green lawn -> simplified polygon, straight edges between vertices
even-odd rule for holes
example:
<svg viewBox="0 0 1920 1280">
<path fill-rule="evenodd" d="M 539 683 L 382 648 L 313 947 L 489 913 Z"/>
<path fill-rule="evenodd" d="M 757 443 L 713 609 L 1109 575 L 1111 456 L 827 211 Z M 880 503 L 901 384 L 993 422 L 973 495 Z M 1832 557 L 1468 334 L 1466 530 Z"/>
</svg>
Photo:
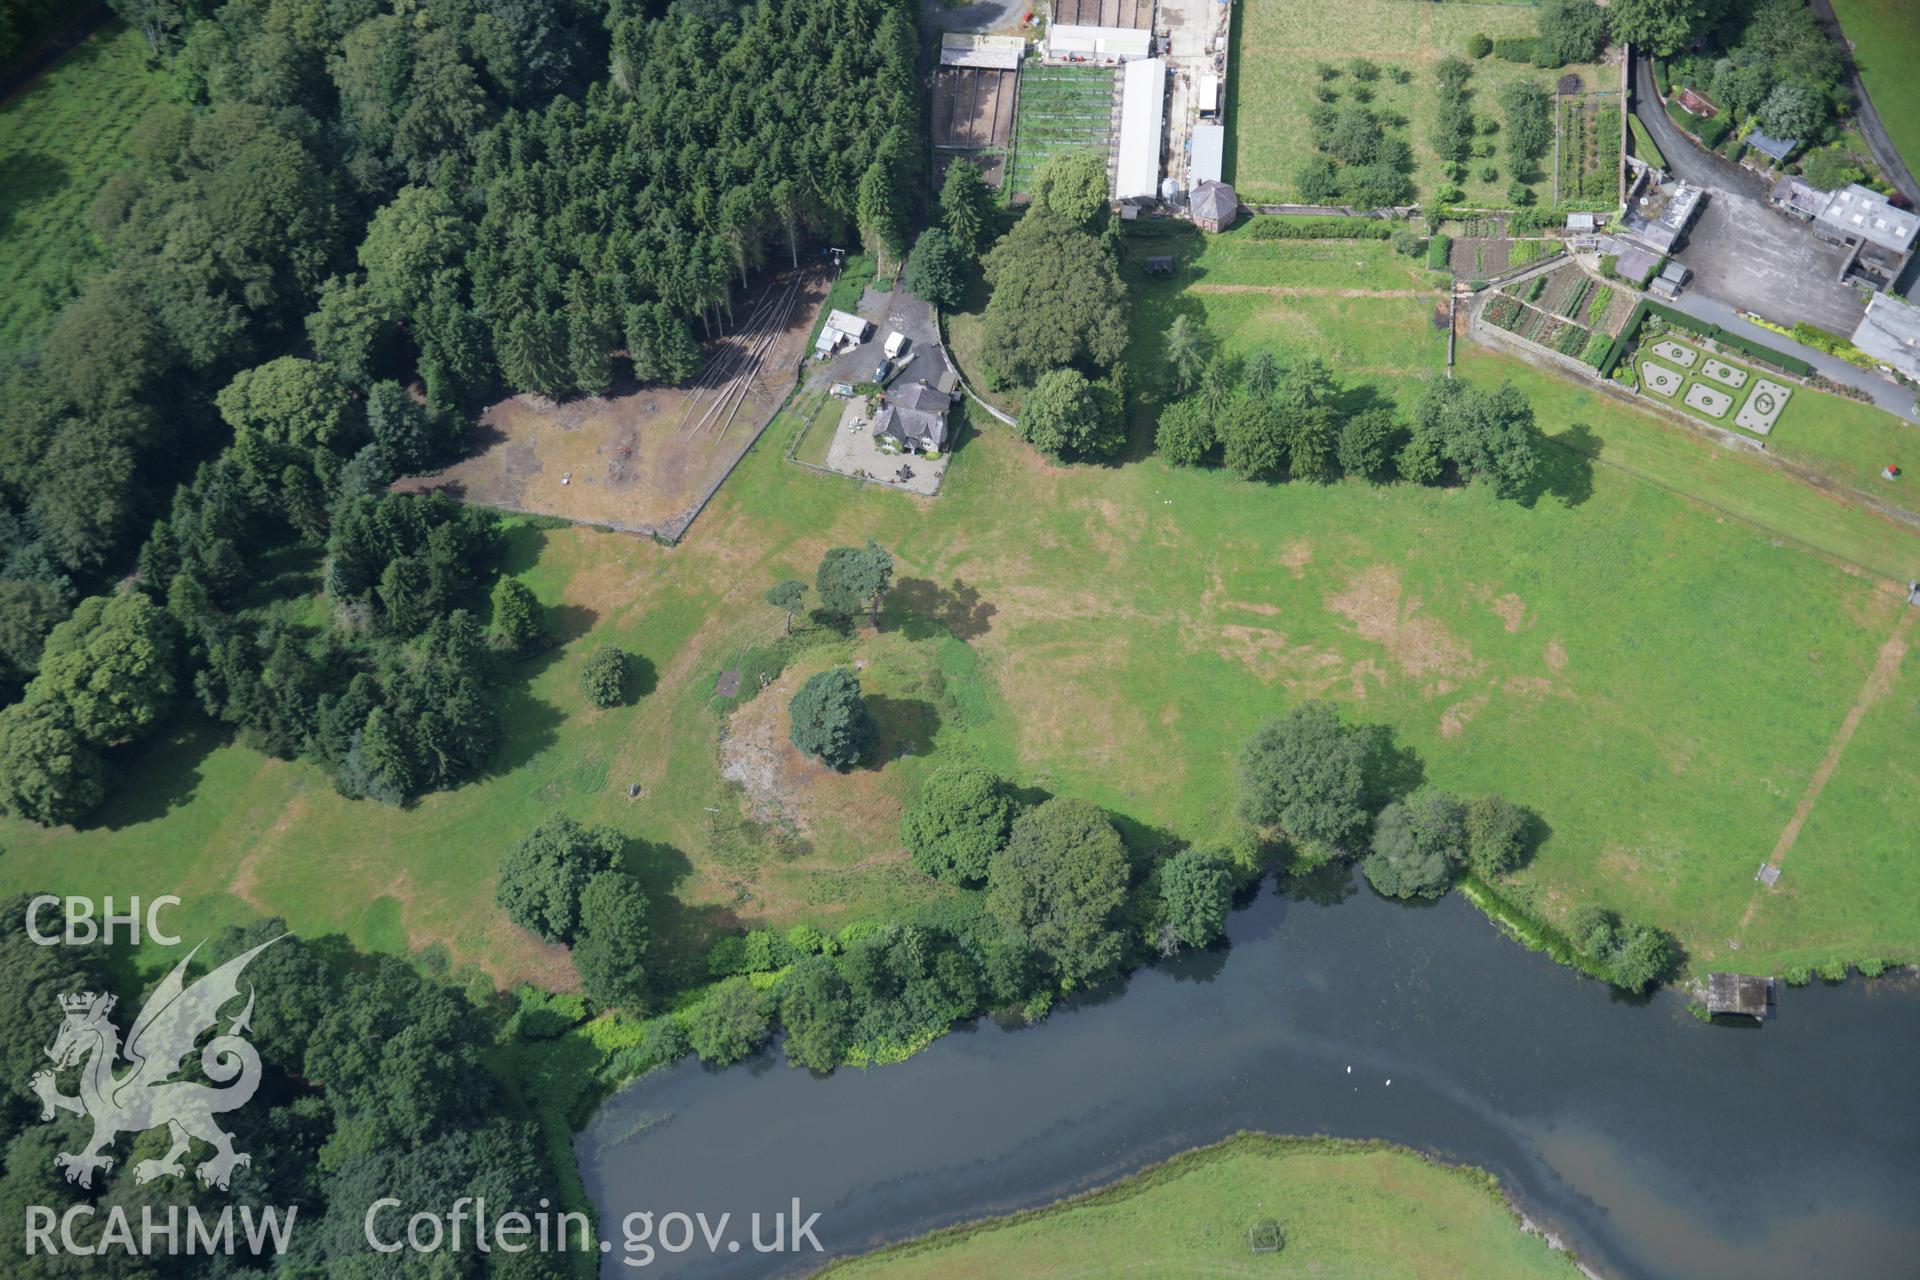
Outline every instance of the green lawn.
<svg viewBox="0 0 1920 1280">
<path fill-rule="evenodd" d="M 1229 78 L 1229 178 L 1243 199 L 1258 203 L 1298 200 L 1294 174 L 1310 154 L 1306 112 L 1321 84 L 1314 67 L 1322 61 L 1342 68 L 1356 55 L 1413 73 L 1409 83 L 1395 86 L 1385 74 L 1371 85 L 1373 109 L 1396 113 L 1410 122 L 1400 133 L 1414 148 L 1417 195 L 1427 199 L 1444 181 L 1440 160 L 1429 141 L 1437 95 L 1430 68 L 1443 55 L 1465 56 L 1466 41 L 1477 32 L 1493 37 L 1534 35 L 1537 22 L 1530 6 L 1412 3 L 1403 0 L 1351 0 L 1332 7 L 1314 0 L 1241 0 L 1235 11 L 1233 74 Z M 1470 86 L 1475 114 L 1501 118 L 1495 97 L 1501 84 L 1528 77 L 1551 86 L 1562 74 L 1578 74 L 1589 89 L 1615 87 L 1618 72 L 1585 65 L 1545 70 L 1489 57 L 1474 61 Z M 1463 204 L 1470 207 L 1505 207 L 1510 179 L 1503 150 L 1471 162 Z M 1345 73 L 1328 83 L 1342 102 L 1351 101 L 1356 82 Z M 1553 156 L 1549 154 L 1539 166 L 1548 175 L 1538 186 L 1543 199 L 1551 200 Z M 1501 171 L 1492 183 L 1479 177 L 1486 164 Z"/>
<path fill-rule="evenodd" d="M 1920 172 L 1920 74 L 1920 21 L 1910 0 L 1831 0 L 1845 35 L 1853 44 L 1854 59 L 1873 106 L 1910 171 Z"/>
<path fill-rule="evenodd" d="M 1920 511 L 1920 499 L 1908 485 L 1887 483 L 1880 472 L 1890 462 L 1909 470 L 1920 457 L 1920 428 L 1870 404 L 1788 382 L 1792 395 L 1770 433 L 1764 437 L 1767 448 L 1778 456 L 1806 466 L 1887 502 Z M 1658 397 L 1643 388 L 1644 398 L 1741 434 L 1753 435 L 1737 424 L 1737 415 L 1765 372 L 1724 352 L 1713 357 L 1749 372 L 1749 382 L 1737 390 L 1697 375 L 1709 353 L 1696 342 L 1679 339 L 1670 333 L 1662 336 L 1698 353 L 1700 360 L 1692 370 L 1680 369 L 1687 380 L 1672 398 Z M 1734 403 L 1723 417 L 1717 418 L 1685 403 L 1686 389 L 1696 383 L 1727 393 Z M 1636 360 L 1648 358 L 1651 343 L 1643 339 Z"/>
<path fill-rule="evenodd" d="M 1179 471 L 1150 458 L 1108 467 L 1053 466 L 990 421 L 956 454 L 940 498 L 928 503 L 784 464 L 802 414 L 787 414 L 760 440 L 678 548 L 581 529 L 515 528 L 510 564 L 559 615 L 566 643 L 529 664 L 508 705 L 508 747 L 490 776 L 402 811 L 340 799 L 313 766 L 271 762 L 195 726 L 128 765 L 133 781 L 84 832 L 0 822 L 0 887 L 183 896 L 188 927 L 268 912 L 387 951 L 439 946 L 499 979 L 567 980 L 566 958 L 507 925 L 491 899 L 494 866 L 516 836 L 552 812 L 613 824 L 641 841 L 634 858 L 661 909 L 659 964 L 686 963 L 716 927 L 846 921 L 924 900 L 937 891 L 909 867 L 895 837 L 902 804 L 932 759 L 967 751 L 1024 785 L 1091 798 L 1141 828 L 1203 840 L 1230 822 L 1236 747 L 1261 719 L 1310 696 L 1339 699 L 1355 716 L 1392 725 L 1435 783 L 1466 793 L 1497 790 L 1539 811 L 1553 832 L 1510 891 L 1550 919 L 1591 900 L 1671 928 L 1703 967 L 1740 937 L 1754 871 L 1785 830 L 1905 606 L 1891 584 L 1920 560 L 1920 536 L 1593 390 L 1462 342 L 1460 376 L 1521 386 L 1554 444 L 1541 491 L 1519 504 L 1473 489 L 1245 484 L 1220 471 Z M 1320 354 L 1362 395 L 1408 402 L 1444 362 L 1445 338 L 1415 267 L 1378 242 L 1262 243 L 1190 233 L 1129 243 L 1135 411 L 1144 430 L 1163 394 L 1158 335 L 1183 311 L 1221 335 L 1228 353 Z M 1739 963 L 1764 969 L 1781 955 L 1920 957 L 1920 865 L 1902 855 L 1900 815 L 1920 799 L 1897 743 L 1911 728 L 1912 662 L 1892 698 L 1870 712 L 1786 863 L 1804 935 L 1759 913 Z M 777 778 L 784 813 L 765 814 L 720 774 L 722 726 L 741 743 L 783 741 L 785 690 L 759 695 L 727 719 L 713 679 L 738 667 L 750 695 L 782 624 L 760 595 L 780 577 L 810 579 L 822 551 L 872 536 L 895 553 L 899 584 L 882 624 L 808 649 L 782 681 L 831 661 L 861 663 L 889 743 L 875 768 Z M 580 663 L 602 643 L 643 656 L 657 685 L 631 708 L 588 710 L 577 686 Z M 1347 297 L 1324 289 L 1327 253 L 1389 289 Z M 1138 257 L 1171 250 L 1183 265 L 1171 281 L 1144 278 Z M 1862 896 L 1854 849 L 1874 851 L 1875 892 Z"/>
<path fill-rule="evenodd" d="M 107 177 L 124 162 L 126 135 L 161 98 L 160 77 L 147 67 L 145 42 L 138 33 L 115 22 L 61 60 L 26 92 L 0 109 L 0 211 L 0 353 L 14 354 L 36 347 L 60 307 L 106 266 L 105 256 L 85 226 L 84 217 Z"/>
<path fill-rule="evenodd" d="M 1477 1170 L 1448 1167 L 1388 1145 L 1246 1135 L 1171 1160 L 1112 1186 L 1047 1208 L 943 1232 L 827 1268 L 821 1275 L 936 1280 L 959 1277 L 1137 1275 L 1176 1277 L 1337 1277 L 1376 1280 L 1404 1277 L 1573 1277 L 1579 1274 L 1570 1257 L 1523 1231 L 1491 1177 Z M 1249 1245 L 1249 1229 L 1266 1222 L 1278 1223 L 1285 1241 L 1279 1253 L 1254 1254 Z"/>
</svg>

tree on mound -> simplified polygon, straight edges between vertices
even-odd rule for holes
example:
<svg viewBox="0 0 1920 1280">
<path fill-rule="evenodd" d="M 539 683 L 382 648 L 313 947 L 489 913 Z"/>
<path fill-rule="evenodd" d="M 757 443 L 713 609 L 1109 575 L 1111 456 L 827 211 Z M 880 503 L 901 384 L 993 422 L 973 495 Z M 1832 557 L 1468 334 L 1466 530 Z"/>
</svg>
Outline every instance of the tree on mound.
<svg viewBox="0 0 1920 1280">
<path fill-rule="evenodd" d="M 1388 804 L 1376 818 L 1371 851 L 1361 866 L 1374 889 L 1391 897 L 1442 897 L 1451 885 L 1451 862 L 1466 860 L 1468 843 L 1463 806 L 1454 796 L 1434 788 L 1422 787 L 1404 800 Z"/>
<path fill-rule="evenodd" d="M 1044 209 L 1029 210 L 983 259 L 986 278 L 993 291 L 984 319 L 983 354 L 994 372 L 1026 384 L 1048 370 L 1076 364 L 1109 367 L 1121 357 L 1127 342 L 1126 291 L 1111 257 L 1091 233 Z"/>
<path fill-rule="evenodd" d="M 502 860 L 495 899 L 513 921 L 551 942 L 572 943 L 581 921 L 581 899 L 591 878 L 615 865 L 621 846 L 621 836 L 608 827 L 585 827 L 569 817 L 557 816 L 545 820 L 519 842 Z"/>
<path fill-rule="evenodd" d="M 878 628 L 878 613 L 883 597 L 890 588 L 893 571 L 892 556 L 870 539 L 864 548 L 838 547 L 829 549 L 822 558 L 816 577 L 816 589 L 825 608 L 832 613 L 849 618 L 865 604 L 869 609 L 873 625 Z"/>
<path fill-rule="evenodd" d="M 842 771 L 856 763 L 872 744 L 876 730 L 862 697 L 858 678 L 850 668 L 834 668 L 811 677 L 788 704 L 791 721 L 790 737 L 795 746 Z"/>
<path fill-rule="evenodd" d="M 986 879 L 991 859 L 1007 841 L 1014 806 L 996 777 L 978 765 L 965 763 L 943 767 L 927 777 L 916 804 L 903 819 L 902 836 L 917 868 L 929 876 L 952 883 L 976 884 Z"/>
<path fill-rule="evenodd" d="M 765 600 L 774 607 L 783 611 L 785 615 L 785 634 L 791 635 L 793 614 L 803 602 L 808 589 L 805 583 L 794 579 L 786 579 L 777 583 L 765 593 Z"/>
<path fill-rule="evenodd" d="M 991 859 L 987 907 L 1004 928 L 1047 956 L 1067 989 L 1088 985 L 1114 972 L 1125 956 L 1119 916 L 1127 898 L 1130 869 L 1126 849 L 1113 823 L 1097 805 L 1078 799 L 1057 796 L 1015 820 L 1007 846 Z"/>
</svg>

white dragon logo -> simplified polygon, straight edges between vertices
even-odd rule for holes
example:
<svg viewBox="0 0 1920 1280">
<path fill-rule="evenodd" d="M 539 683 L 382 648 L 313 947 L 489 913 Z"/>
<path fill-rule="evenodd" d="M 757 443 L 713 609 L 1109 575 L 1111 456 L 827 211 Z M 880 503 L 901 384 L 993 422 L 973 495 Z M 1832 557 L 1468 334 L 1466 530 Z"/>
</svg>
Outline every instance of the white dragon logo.
<svg viewBox="0 0 1920 1280">
<path fill-rule="evenodd" d="M 92 1118 L 93 1137 L 80 1154 L 59 1153 L 54 1160 L 69 1181 L 90 1189 L 94 1170 L 110 1171 L 115 1159 L 108 1153 L 118 1134 L 168 1126 L 173 1144 L 162 1160 L 142 1160 L 134 1167 L 137 1184 L 165 1175 L 181 1177 L 192 1137 L 213 1145 L 216 1155 L 197 1164 L 200 1182 L 226 1190 L 234 1167 L 250 1164 L 250 1155 L 233 1150 L 232 1135 L 219 1128 L 213 1116 L 242 1106 L 256 1093 L 262 1073 L 258 1052 L 240 1033 L 248 1031 L 255 1000 L 250 985 L 245 1009 L 201 1050 L 200 1063 L 206 1077 L 220 1087 L 173 1079 L 203 1033 L 217 1025 L 220 1008 L 238 996 L 239 973 L 277 937 L 225 963 L 188 987 L 182 980 L 198 946 L 170 972 L 144 1006 L 128 1037 L 124 1056 L 133 1069 L 123 1076 L 114 1072 L 121 1042 L 110 1016 L 116 997 L 88 992 L 58 997 L 65 1019 L 55 1043 L 46 1053 L 60 1071 L 83 1061 L 78 1097 L 60 1094 L 53 1070 L 36 1072 L 30 1084 L 43 1103 L 42 1121 L 51 1121 L 59 1109 Z"/>
</svg>

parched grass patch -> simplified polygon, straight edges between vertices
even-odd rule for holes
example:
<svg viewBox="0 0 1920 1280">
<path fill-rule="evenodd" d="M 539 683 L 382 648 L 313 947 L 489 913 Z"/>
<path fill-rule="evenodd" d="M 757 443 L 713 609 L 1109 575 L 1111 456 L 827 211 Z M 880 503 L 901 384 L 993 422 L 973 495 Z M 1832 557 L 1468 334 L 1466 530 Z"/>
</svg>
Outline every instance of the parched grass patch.
<svg viewBox="0 0 1920 1280">
<path fill-rule="evenodd" d="M 1573 1277 L 1579 1274 L 1571 1258 L 1524 1231 L 1491 1177 L 1476 1170 L 1445 1166 L 1385 1144 L 1243 1135 L 1165 1162 L 1109 1187 L 1046 1208 L 950 1230 L 831 1266 L 820 1274 L 849 1280 L 870 1275 L 925 1280 L 980 1276 L 1147 1275 L 1178 1277 L 1301 1275 L 1392 1277 L 1436 1276 Z"/>
<path fill-rule="evenodd" d="M 1470 795 L 1495 790 L 1539 812 L 1553 830 L 1528 869 L 1502 889 L 1552 921 L 1588 901 L 1673 929 L 1699 966 L 1722 956 L 1749 900 L 1752 873 L 1786 825 L 1905 602 L 1885 584 L 1920 559 L 1920 537 L 1876 515 L 1568 379 L 1461 343 L 1458 376 L 1485 386 L 1511 380 L 1531 401 L 1550 443 L 1537 492 L 1505 502 L 1478 488 L 1243 483 L 1220 471 L 1173 469 L 1141 451 L 1115 466 L 1056 466 L 991 422 L 958 453 L 938 500 L 913 504 L 784 462 L 802 415 L 777 419 L 677 548 L 581 528 L 515 527 L 509 564 L 555 612 L 562 643 L 525 663 L 506 703 L 507 742 L 489 774 L 403 810 L 341 799 L 313 767 L 269 761 L 195 720 L 126 764 L 131 782 L 86 829 L 48 831 L 0 818 L 0 887 L 99 894 L 180 893 L 188 932 L 275 913 L 303 932 L 409 953 L 437 943 L 502 982 L 568 983 L 568 959 L 509 926 L 492 901 L 494 868 L 514 838 L 555 812 L 621 829 L 656 908 L 653 959 L 669 982 L 696 972 L 715 933 L 747 926 L 837 925 L 939 898 L 886 838 L 924 768 L 963 752 L 1023 786 L 1089 798 L 1144 828 L 1206 841 L 1232 821 L 1235 749 L 1262 719 L 1315 696 L 1394 729 L 1436 784 Z M 1190 233 L 1161 241 L 1182 265 L 1173 279 L 1146 278 L 1129 256 L 1135 441 L 1143 443 L 1167 386 L 1160 337 L 1178 314 L 1203 322 L 1228 354 L 1326 358 L 1356 400 L 1406 408 L 1445 364 L 1446 332 L 1433 324 L 1435 292 L 1278 293 L 1321 270 L 1315 259 Z M 755 819 L 742 788 L 722 775 L 721 729 L 805 649 L 814 661 L 860 661 L 908 751 L 850 779 L 844 820 L 815 796 L 806 830 Z M 1845 931 L 1750 939 L 1739 961 L 1764 968 L 1789 944 L 1840 960 L 1864 936 L 1887 958 L 1920 956 L 1913 912 L 1920 871 L 1890 833 L 1856 827 L 1912 808 L 1911 766 L 1870 718 L 1828 789 L 1846 798 L 1820 846 L 1835 852 L 1788 865 L 1809 920 L 1849 920 Z M 896 556 L 896 586 L 877 637 L 869 625 L 791 646 L 763 592 L 781 578 L 810 580 L 824 550 L 873 537 Z M 585 705 L 579 665 L 607 643 L 646 659 L 650 691 L 604 712 Z M 1877 893 L 1864 895 L 1841 857 L 1851 840 L 1888 851 Z M 716 696 L 716 677 L 734 669 L 748 682 L 745 699 Z M 1204 294 L 1187 286 L 1224 277 L 1263 288 Z"/>
<path fill-rule="evenodd" d="M 1538 21 L 1530 5 L 1408 3 L 1404 0 L 1345 0 L 1334 8 L 1312 0 L 1241 0 L 1234 14 L 1236 48 L 1233 74 L 1229 80 L 1230 179 L 1243 199 L 1253 202 L 1297 201 L 1295 174 L 1312 152 L 1306 113 L 1322 83 L 1343 102 L 1353 101 L 1354 80 L 1344 73 L 1324 83 L 1315 72 L 1319 62 L 1342 68 L 1353 57 L 1365 57 L 1385 68 L 1400 67 L 1412 74 L 1404 86 L 1385 75 L 1367 86 L 1371 109 L 1406 117 L 1409 126 L 1402 132 L 1414 149 L 1417 196 L 1428 201 L 1445 180 L 1440 159 L 1429 142 L 1437 99 L 1430 66 L 1444 55 L 1464 57 L 1467 40 L 1477 32 L 1493 38 L 1535 35 Z M 1588 86 L 1605 83 L 1605 69 L 1584 65 L 1546 70 L 1489 57 L 1472 62 L 1472 107 L 1477 116 L 1501 117 L 1496 100 L 1501 84 L 1531 78 L 1548 86 L 1564 74 L 1578 74 Z M 1506 161 L 1504 153 L 1471 161 L 1461 204 L 1471 207 L 1508 207 Z M 1544 199 L 1553 197 L 1550 171 L 1539 186 Z M 1500 171 L 1491 182 L 1480 175 L 1489 163 Z M 1551 169 L 1551 153 L 1541 167 Z"/>
<path fill-rule="evenodd" d="M 57 311 L 107 265 L 106 256 L 84 224 L 85 215 L 108 177 L 125 163 L 126 136 L 163 97 L 159 74 L 148 67 L 145 41 L 139 33 L 115 21 L 83 43 L 0 111 L 0 270 L 0 353 L 17 354 L 37 348 Z"/>
</svg>

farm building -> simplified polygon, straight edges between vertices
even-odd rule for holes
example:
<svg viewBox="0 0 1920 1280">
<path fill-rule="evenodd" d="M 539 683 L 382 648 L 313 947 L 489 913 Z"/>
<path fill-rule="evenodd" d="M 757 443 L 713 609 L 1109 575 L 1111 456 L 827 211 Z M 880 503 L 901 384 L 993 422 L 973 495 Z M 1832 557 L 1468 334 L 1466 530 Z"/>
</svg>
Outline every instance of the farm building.
<svg viewBox="0 0 1920 1280">
<path fill-rule="evenodd" d="M 1841 270 L 1839 280 L 1854 279 L 1880 291 L 1891 287 L 1913 254 L 1916 237 L 1920 232 L 1920 215 L 1893 207 L 1886 196 L 1855 183 L 1834 193 L 1813 221 L 1815 234 L 1832 243 L 1845 245 L 1854 250 Z"/>
<path fill-rule="evenodd" d="M 1154 0 L 1053 0 L 1051 18 L 1054 25 L 1112 30 L 1146 30 L 1152 28 Z"/>
<path fill-rule="evenodd" d="M 1669 300 L 1676 298 L 1691 276 L 1690 270 L 1677 261 L 1668 261 L 1658 274 L 1649 284 L 1650 291 Z"/>
<path fill-rule="evenodd" d="M 1683 181 L 1668 189 L 1643 180 L 1630 195 L 1620 226 L 1621 231 L 1663 255 L 1671 253 L 1701 207 L 1702 190 Z"/>
<path fill-rule="evenodd" d="M 1786 176 L 1776 182 L 1770 191 L 1769 202 L 1773 208 L 1803 221 L 1813 221 L 1826 206 L 1831 197 L 1830 193 L 1815 187 L 1798 177 Z"/>
<path fill-rule="evenodd" d="M 1772 997 L 1773 979 L 1764 977 L 1723 973 L 1708 974 L 1706 1007 L 1710 1016 L 1729 1014 L 1764 1020 Z"/>
<path fill-rule="evenodd" d="M 1112 64 L 1149 58 L 1153 35 L 1146 29 L 1112 28 L 1056 25 L 1049 28 L 1047 39 L 1047 58 L 1057 61 L 1088 62 Z"/>
<path fill-rule="evenodd" d="M 947 33 L 942 36 L 939 65 L 957 67 L 1017 71 L 1025 51 L 1026 41 L 1018 36 L 989 36 L 953 33 Z"/>
<path fill-rule="evenodd" d="M 1853 346 L 1884 364 L 1909 381 L 1920 384 L 1920 307 L 1889 293 L 1876 293 L 1870 300 L 1862 320 L 1852 335 Z"/>
<path fill-rule="evenodd" d="M 1193 222 L 1204 230 L 1215 232 L 1224 231 L 1237 217 L 1239 210 L 1239 200 L 1233 188 L 1221 182 L 1201 183 L 1194 189 L 1190 205 Z"/>
<path fill-rule="evenodd" d="M 1189 168 L 1190 187 L 1203 182 L 1221 182 L 1223 175 L 1225 128 L 1217 124 L 1198 124 L 1192 130 L 1192 147 Z"/>
<path fill-rule="evenodd" d="M 1153 198 L 1158 194 L 1166 92 L 1166 62 L 1154 57 L 1128 63 L 1124 72 L 1122 109 L 1114 197 L 1120 200 Z"/>
<path fill-rule="evenodd" d="M 873 434 L 876 440 L 890 440 L 910 452 L 937 452 L 945 449 L 947 440 L 947 416 L 951 401 L 950 393 L 942 392 L 921 380 L 886 394 L 884 403 L 873 420 Z"/>
<path fill-rule="evenodd" d="M 1206 72 L 1199 77 L 1195 93 L 1195 99 L 1199 117 L 1204 120 L 1216 119 L 1219 115 L 1220 79 L 1216 73 Z"/>
<path fill-rule="evenodd" d="M 864 341 L 872 329 L 871 323 L 856 315 L 836 308 L 830 312 L 815 344 L 816 358 L 825 358 L 834 354 L 845 345 L 856 345 Z"/>
<path fill-rule="evenodd" d="M 1784 164 L 1799 145 L 1798 139 L 1776 139 L 1756 127 L 1749 132 L 1745 140 L 1746 144 L 1749 148 L 1766 156 L 1777 165 Z"/>
</svg>

